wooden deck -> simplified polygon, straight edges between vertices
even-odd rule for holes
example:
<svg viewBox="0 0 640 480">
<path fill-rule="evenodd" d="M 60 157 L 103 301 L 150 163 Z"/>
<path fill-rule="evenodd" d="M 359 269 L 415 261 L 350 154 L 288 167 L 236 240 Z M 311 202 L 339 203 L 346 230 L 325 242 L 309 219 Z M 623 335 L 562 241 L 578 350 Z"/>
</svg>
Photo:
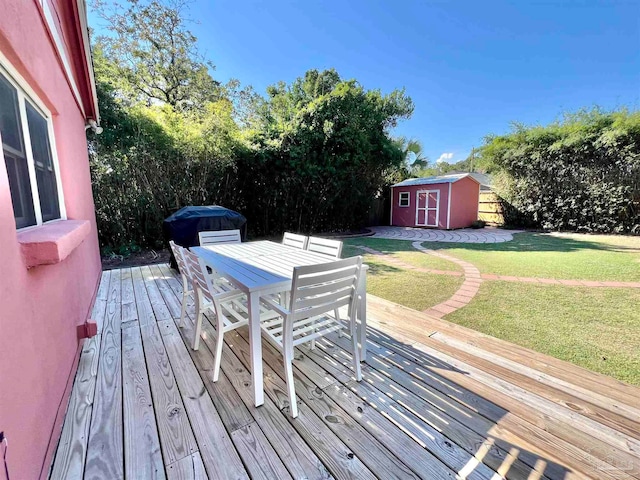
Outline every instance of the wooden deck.
<svg viewBox="0 0 640 480">
<path fill-rule="evenodd" d="M 111 479 L 290 478 L 473 478 L 623 479 L 640 478 L 640 389 L 373 297 L 369 296 L 369 353 L 362 383 L 355 382 L 350 367 L 350 341 L 336 336 L 319 343 L 317 350 L 299 349 L 295 365 L 300 414 L 294 421 L 288 414 L 281 359 L 264 341 L 265 404 L 257 409 L 253 406 L 246 327 L 226 336 L 220 381 L 211 382 L 213 328 L 206 320 L 199 352 L 185 345 L 193 338 L 191 317 L 183 330 L 176 327 L 180 311 L 181 286 L 167 265 L 104 271 L 93 315 L 101 327 L 99 335 L 85 342 L 61 437 L 50 475 L 54 479 L 99 478 Z"/>
</svg>

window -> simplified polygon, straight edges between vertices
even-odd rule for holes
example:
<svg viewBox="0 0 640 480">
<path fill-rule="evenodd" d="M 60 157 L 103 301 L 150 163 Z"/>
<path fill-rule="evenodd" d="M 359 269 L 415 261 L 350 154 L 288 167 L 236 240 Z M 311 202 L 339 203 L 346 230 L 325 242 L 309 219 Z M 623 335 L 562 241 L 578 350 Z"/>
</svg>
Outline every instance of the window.
<svg viewBox="0 0 640 480">
<path fill-rule="evenodd" d="M 410 204 L 410 192 L 400 192 L 399 197 L 399 206 L 402 207 L 408 207 Z"/>
<path fill-rule="evenodd" d="M 57 175 L 49 133 L 50 121 L 42 112 L 9 77 L 0 68 L 0 137 L 2 145 L 2 152 L 8 175 L 10 191 L 17 228 L 37 225 L 47 221 L 61 218 L 60 200 L 58 190 Z"/>
</svg>

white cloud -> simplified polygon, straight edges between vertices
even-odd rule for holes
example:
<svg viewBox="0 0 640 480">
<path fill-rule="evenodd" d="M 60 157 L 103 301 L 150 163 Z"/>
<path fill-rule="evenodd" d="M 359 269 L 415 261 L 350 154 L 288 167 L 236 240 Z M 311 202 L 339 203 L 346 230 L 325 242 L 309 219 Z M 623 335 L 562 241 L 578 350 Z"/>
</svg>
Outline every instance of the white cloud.
<svg viewBox="0 0 640 480">
<path fill-rule="evenodd" d="M 436 160 L 436 163 L 440 163 L 447 162 L 453 158 L 453 153 L 442 153 L 440 157 Z"/>
</svg>

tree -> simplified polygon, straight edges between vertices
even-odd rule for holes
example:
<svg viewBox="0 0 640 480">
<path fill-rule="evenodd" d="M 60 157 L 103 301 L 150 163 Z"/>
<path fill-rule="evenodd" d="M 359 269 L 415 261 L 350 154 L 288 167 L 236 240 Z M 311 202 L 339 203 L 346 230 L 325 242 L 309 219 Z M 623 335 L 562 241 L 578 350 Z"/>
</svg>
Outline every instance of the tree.
<svg viewBox="0 0 640 480">
<path fill-rule="evenodd" d="M 130 0 L 126 8 L 116 1 L 94 0 L 93 7 L 108 24 L 112 35 L 103 35 L 95 39 L 96 47 L 102 50 L 113 66 L 113 81 L 120 92 L 134 102 L 141 101 L 147 104 L 165 103 L 179 109 L 199 108 L 208 101 L 218 100 L 222 96 L 221 86 L 211 76 L 209 71 L 214 69 L 213 63 L 204 60 L 197 47 L 197 39 L 186 27 L 185 12 L 186 2 L 181 0 L 162 2 L 158 0 Z"/>
<path fill-rule="evenodd" d="M 402 151 L 405 165 L 403 167 L 403 174 L 404 178 L 419 176 L 417 175 L 428 168 L 430 162 L 429 158 L 424 155 L 422 144 L 417 140 L 404 137 L 398 137 L 395 141 L 398 146 Z"/>
</svg>

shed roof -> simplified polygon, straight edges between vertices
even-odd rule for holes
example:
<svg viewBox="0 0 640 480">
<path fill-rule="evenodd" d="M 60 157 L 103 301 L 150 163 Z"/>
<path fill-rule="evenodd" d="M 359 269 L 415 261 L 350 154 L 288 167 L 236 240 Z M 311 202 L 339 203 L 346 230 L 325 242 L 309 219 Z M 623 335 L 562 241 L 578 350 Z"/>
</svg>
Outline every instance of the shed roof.
<svg viewBox="0 0 640 480">
<path fill-rule="evenodd" d="M 453 174 L 437 176 L 418 178 L 414 178 L 405 180 L 395 184 L 391 187 L 409 186 L 424 185 L 434 184 L 449 183 L 453 183 L 458 181 L 464 178 L 468 177 L 477 182 L 481 183 L 467 172 L 462 174 Z"/>
</svg>

